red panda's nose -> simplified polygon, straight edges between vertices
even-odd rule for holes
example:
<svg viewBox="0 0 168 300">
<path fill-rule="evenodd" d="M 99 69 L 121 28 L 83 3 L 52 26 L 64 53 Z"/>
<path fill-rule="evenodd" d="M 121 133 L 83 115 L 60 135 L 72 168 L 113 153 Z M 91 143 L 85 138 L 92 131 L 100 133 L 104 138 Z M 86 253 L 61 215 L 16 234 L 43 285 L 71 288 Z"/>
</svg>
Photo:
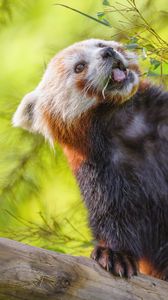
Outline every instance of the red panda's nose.
<svg viewBox="0 0 168 300">
<path fill-rule="evenodd" d="M 104 48 L 101 52 L 101 55 L 103 59 L 106 59 L 112 57 L 114 58 L 116 53 L 113 49 L 112 47 L 108 47 Z"/>
</svg>

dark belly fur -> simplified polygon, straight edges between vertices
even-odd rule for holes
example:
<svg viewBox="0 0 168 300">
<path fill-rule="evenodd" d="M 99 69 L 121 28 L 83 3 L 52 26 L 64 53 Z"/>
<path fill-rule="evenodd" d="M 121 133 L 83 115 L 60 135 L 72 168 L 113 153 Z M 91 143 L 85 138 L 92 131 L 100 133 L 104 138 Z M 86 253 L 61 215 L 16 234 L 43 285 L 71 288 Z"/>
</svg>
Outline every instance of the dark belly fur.
<svg viewBox="0 0 168 300">
<path fill-rule="evenodd" d="M 138 92 L 132 99 L 121 106 L 116 108 L 109 104 L 102 104 L 95 110 L 92 122 L 90 133 L 91 149 L 88 160 L 83 163 L 77 174 L 77 179 L 89 213 L 90 224 L 94 235 L 96 239 L 105 241 L 107 246 L 116 251 L 124 251 L 132 253 L 138 259 L 146 256 L 154 266 L 161 271 L 168 265 L 168 93 L 162 92 L 157 87 L 152 87 L 142 93 Z"/>
</svg>

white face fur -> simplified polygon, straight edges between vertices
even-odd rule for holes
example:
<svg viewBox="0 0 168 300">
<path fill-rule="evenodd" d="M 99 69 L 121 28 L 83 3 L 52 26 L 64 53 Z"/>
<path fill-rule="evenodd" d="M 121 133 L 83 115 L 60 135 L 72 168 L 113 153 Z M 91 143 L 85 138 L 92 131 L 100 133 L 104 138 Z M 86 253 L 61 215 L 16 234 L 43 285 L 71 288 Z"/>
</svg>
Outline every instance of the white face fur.
<svg viewBox="0 0 168 300">
<path fill-rule="evenodd" d="M 51 60 L 41 81 L 34 91 L 25 96 L 19 106 L 13 118 L 13 125 L 22 127 L 31 131 L 41 132 L 45 137 L 51 139 L 47 126 L 44 119 L 44 112 L 46 111 L 53 116 L 60 118 L 63 122 L 70 123 L 99 102 L 112 101 L 119 103 L 123 102 L 131 97 L 137 90 L 139 81 L 138 72 L 138 68 L 135 55 L 132 53 L 124 51 L 121 45 L 117 42 L 93 39 L 83 41 L 76 43 L 60 52 Z"/>
</svg>

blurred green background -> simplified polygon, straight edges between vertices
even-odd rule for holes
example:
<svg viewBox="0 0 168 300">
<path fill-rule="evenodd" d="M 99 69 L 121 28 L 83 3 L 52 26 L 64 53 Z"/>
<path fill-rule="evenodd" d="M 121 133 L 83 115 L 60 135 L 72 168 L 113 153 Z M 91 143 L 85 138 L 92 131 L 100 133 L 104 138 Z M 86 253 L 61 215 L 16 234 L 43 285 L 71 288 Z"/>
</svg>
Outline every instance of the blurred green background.
<svg viewBox="0 0 168 300">
<path fill-rule="evenodd" d="M 94 242 L 87 224 L 87 213 L 80 196 L 80 192 L 69 168 L 66 159 L 57 144 L 54 152 L 41 136 L 31 134 L 19 129 L 13 128 L 11 124 L 11 118 L 18 104 L 24 95 L 35 88 L 40 80 L 48 62 L 53 55 L 61 49 L 77 41 L 88 38 L 116 39 L 125 43 L 126 47 L 138 53 L 143 71 L 143 76 L 149 76 L 160 84 L 166 84 L 168 69 L 167 65 L 168 53 L 168 19 L 167 0 L 121 1 L 119 5 L 114 1 L 83 0 L 59 1 L 61 3 L 77 9 L 97 19 L 93 20 L 64 7 L 54 5 L 55 0 L 0 0 L 0 125 L 0 235 L 35 245 L 67 253 L 89 255 Z"/>
</svg>

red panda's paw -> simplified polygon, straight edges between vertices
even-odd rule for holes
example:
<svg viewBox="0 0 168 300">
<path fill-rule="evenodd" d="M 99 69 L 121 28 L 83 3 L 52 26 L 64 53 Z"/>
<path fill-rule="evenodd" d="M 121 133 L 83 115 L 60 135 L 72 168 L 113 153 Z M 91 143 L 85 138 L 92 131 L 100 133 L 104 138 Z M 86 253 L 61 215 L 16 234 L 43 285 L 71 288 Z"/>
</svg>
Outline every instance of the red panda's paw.
<svg viewBox="0 0 168 300">
<path fill-rule="evenodd" d="M 138 265 L 134 257 L 130 255 L 121 252 L 117 252 L 113 251 L 109 248 L 98 246 L 96 246 L 91 254 L 91 258 L 97 261 L 101 267 L 102 267 L 114 275 L 117 276 L 123 277 L 130 278 L 134 275 L 137 275 L 138 269 Z"/>
</svg>

